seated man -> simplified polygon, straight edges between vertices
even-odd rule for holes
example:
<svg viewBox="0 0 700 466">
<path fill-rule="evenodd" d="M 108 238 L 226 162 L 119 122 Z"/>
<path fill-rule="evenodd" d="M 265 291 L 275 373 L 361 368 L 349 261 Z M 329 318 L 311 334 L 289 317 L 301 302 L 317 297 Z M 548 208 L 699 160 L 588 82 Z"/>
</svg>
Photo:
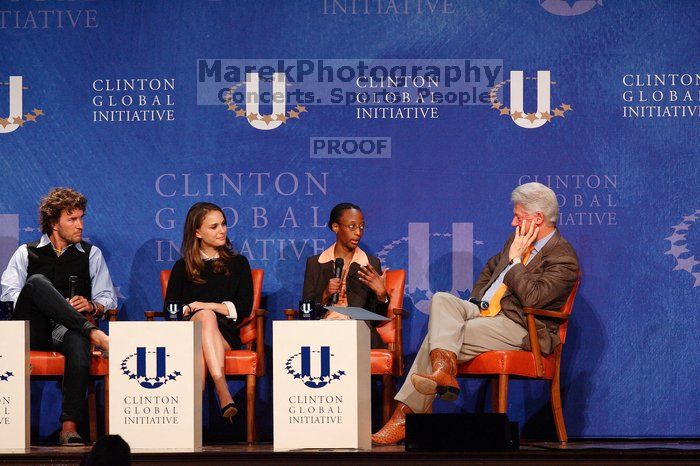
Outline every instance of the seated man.
<svg viewBox="0 0 700 466">
<path fill-rule="evenodd" d="M 458 362 L 466 362 L 487 351 L 529 349 L 526 319 L 522 309 L 528 307 L 547 309 L 560 309 L 564 304 L 578 276 L 578 261 L 574 249 L 557 231 L 558 205 L 554 191 L 539 183 L 528 183 L 517 187 L 511 194 L 514 216 L 512 222 L 515 232 L 506 242 L 502 250 L 488 261 L 473 288 L 470 300 L 466 301 L 447 293 L 437 293 L 431 298 L 428 332 L 408 373 L 407 379 L 395 398 L 398 404 L 389 422 L 371 438 L 375 445 L 387 445 L 401 442 L 405 436 L 405 415 L 412 412 L 423 413 L 428 411 L 436 395 L 447 401 L 455 401 L 460 391 L 456 377 Z M 537 320 L 538 338 L 543 354 L 549 354 L 559 342 L 557 322 Z M 471 301 L 488 303 L 488 309 L 476 304 Z"/>
<path fill-rule="evenodd" d="M 77 431 L 76 423 L 84 419 L 85 397 L 89 373 L 91 355 L 90 347 L 92 343 L 108 351 L 109 337 L 83 316 L 116 306 L 112 282 L 101 251 L 97 247 L 82 241 L 83 219 L 87 201 L 83 195 L 69 188 L 55 188 L 42 200 L 39 208 L 41 229 L 44 234 L 39 241 L 20 246 L 11 259 L 2 277 L 2 301 L 14 302 L 13 320 L 28 320 L 30 324 L 30 348 L 36 350 L 51 350 L 61 352 L 65 357 L 60 441 L 62 445 L 80 445 L 84 443 Z"/>
</svg>

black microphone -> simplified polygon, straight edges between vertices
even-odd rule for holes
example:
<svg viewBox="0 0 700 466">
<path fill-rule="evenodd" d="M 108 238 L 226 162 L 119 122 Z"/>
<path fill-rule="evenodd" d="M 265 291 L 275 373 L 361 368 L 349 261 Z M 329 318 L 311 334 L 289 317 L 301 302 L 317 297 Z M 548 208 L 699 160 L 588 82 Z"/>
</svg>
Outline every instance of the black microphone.
<svg viewBox="0 0 700 466">
<path fill-rule="evenodd" d="M 76 294 L 76 289 L 77 285 L 78 277 L 73 275 L 69 277 L 69 299 L 75 296 Z"/>
<path fill-rule="evenodd" d="M 341 278 L 343 269 L 344 267 L 344 260 L 341 258 L 337 258 L 336 260 L 335 258 L 334 269 L 334 278 Z M 339 295 L 338 291 L 332 295 L 332 304 L 336 304 L 338 301 Z"/>
</svg>

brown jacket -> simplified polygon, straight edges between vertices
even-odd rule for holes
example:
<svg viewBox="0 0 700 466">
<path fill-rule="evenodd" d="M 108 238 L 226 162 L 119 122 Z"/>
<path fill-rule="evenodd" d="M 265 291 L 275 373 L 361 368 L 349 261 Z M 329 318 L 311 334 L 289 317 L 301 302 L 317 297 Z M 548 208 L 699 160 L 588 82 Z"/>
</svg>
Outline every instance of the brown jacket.
<svg viewBox="0 0 700 466">
<path fill-rule="evenodd" d="M 554 235 L 541 250 L 526 265 L 516 264 L 506 273 L 503 283 L 509 287 L 501 302 L 502 311 L 507 317 L 526 328 L 527 324 L 522 308 L 531 307 L 540 309 L 557 310 L 563 306 L 577 278 L 579 268 L 577 256 L 573 248 L 561 235 L 557 229 Z M 509 264 L 508 251 L 515 235 L 511 235 L 501 251 L 489 260 L 483 269 L 470 296 L 480 299 L 491 284 Z M 548 354 L 559 344 L 558 329 L 559 324 L 551 319 L 536 319 L 538 338 L 543 353 Z M 527 335 L 523 341 L 523 348 L 530 349 Z"/>
</svg>

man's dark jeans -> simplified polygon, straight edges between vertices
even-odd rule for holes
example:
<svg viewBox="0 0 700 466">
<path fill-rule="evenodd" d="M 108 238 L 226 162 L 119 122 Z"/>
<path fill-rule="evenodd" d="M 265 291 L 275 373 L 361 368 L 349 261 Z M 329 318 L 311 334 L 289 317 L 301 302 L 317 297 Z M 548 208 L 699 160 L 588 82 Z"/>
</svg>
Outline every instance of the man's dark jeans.
<svg viewBox="0 0 700 466">
<path fill-rule="evenodd" d="M 37 274 L 28 278 L 18 297 L 12 317 L 13 320 L 26 320 L 30 322 L 30 348 L 36 350 L 57 351 L 65 355 L 65 366 L 63 380 L 63 391 L 62 410 L 60 421 L 82 422 L 85 417 L 85 394 L 89 377 L 90 359 L 90 332 L 97 327 L 87 320 L 84 316 L 74 309 L 45 276 Z"/>
</svg>

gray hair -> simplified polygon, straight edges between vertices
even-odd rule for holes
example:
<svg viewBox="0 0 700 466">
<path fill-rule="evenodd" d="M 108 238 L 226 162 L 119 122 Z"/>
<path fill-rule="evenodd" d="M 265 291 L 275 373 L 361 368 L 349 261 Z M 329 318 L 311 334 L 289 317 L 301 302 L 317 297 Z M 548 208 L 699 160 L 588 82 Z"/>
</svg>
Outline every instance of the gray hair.
<svg viewBox="0 0 700 466">
<path fill-rule="evenodd" d="M 545 219 L 554 225 L 558 224 L 557 223 L 559 212 L 559 208 L 555 193 L 549 187 L 537 182 L 529 182 L 516 187 L 511 194 L 511 201 L 515 204 L 520 204 L 526 212 L 531 214 L 537 212 L 542 212 Z"/>
</svg>

